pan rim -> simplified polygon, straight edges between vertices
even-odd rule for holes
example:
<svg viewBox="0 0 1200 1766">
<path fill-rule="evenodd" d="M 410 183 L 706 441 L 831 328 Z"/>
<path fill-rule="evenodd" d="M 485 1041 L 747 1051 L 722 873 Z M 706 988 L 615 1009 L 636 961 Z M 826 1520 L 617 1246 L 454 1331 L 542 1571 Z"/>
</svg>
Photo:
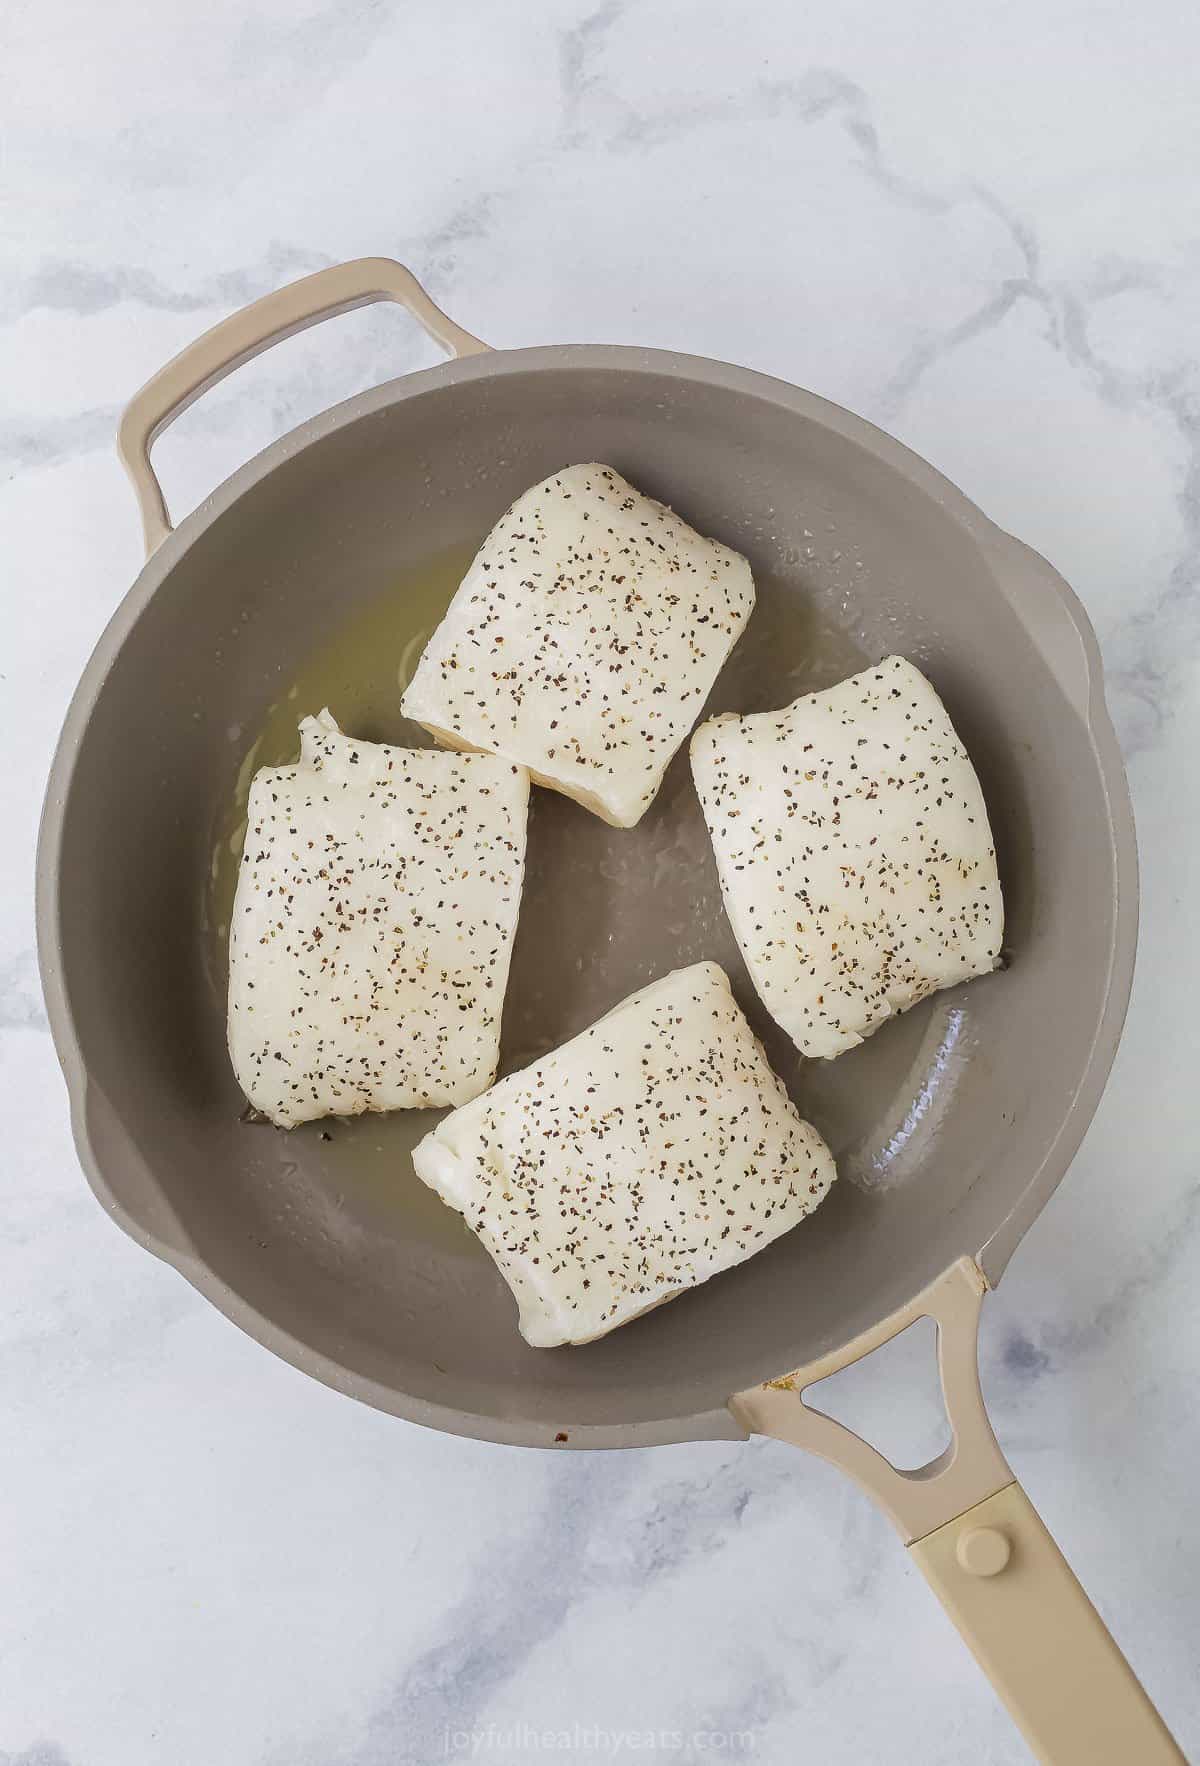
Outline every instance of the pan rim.
<svg viewBox="0 0 1200 1766">
<path fill-rule="evenodd" d="M 1076 1091 L 1066 1106 L 1058 1133 L 1012 1209 L 982 1245 L 963 1245 L 960 1253 L 977 1258 L 989 1286 L 997 1284 L 1013 1251 L 1067 1170 L 1095 1113 L 1118 1047 L 1132 985 L 1138 917 L 1136 838 L 1128 782 L 1105 698 L 1100 648 L 1088 616 L 1074 591 L 1049 563 L 989 519 L 959 488 L 914 451 L 867 420 L 811 392 L 755 370 L 705 357 L 627 345 L 559 344 L 488 352 L 397 377 L 342 401 L 280 438 L 246 462 L 196 506 L 145 563 L 102 631 L 71 698 L 50 771 L 37 842 L 36 919 L 38 957 L 52 1038 L 66 1080 L 75 1146 L 85 1176 L 100 1202 L 129 1236 L 173 1267 L 235 1324 L 290 1364 L 336 1390 L 426 1427 L 499 1444 L 593 1449 L 664 1444 L 700 1439 L 742 1439 L 746 1433 L 726 1408 L 611 1425 L 565 1424 L 566 1442 L 545 1422 L 469 1411 L 406 1394 L 354 1373 L 273 1322 L 228 1285 L 192 1250 L 182 1229 L 164 1207 L 153 1223 L 137 1220 L 117 1197 L 97 1158 L 89 1127 L 89 1102 L 96 1094 L 77 1039 L 61 959 L 58 888 L 63 827 L 76 761 L 95 703 L 129 633 L 157 590 L 195 540 L 280 464 L 339 430 L 396 403 L 465 382 L 521 373 L 601 368 L 686 380 L 747 394 L 809 419 L 856 444 L 933 501 L 968 534 L 989 561 L 1000 592 L 1017 576 L 1058 601 L 1080 645 L 1085 691 L 1075 706 L 1094 752 L 1107 806 L 1116 897 L 1103 1006 Z M 764 1368 L 764 1380 L 789 1370 Z"/>
</svg>

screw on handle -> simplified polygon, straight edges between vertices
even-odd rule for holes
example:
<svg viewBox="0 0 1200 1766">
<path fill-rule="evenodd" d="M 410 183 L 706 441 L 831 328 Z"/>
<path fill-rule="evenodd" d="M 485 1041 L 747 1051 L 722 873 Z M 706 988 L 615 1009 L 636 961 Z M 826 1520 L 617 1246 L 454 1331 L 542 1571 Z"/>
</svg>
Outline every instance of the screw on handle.
<svg viewBox="0 0 1200 1766">
<path fill-rule="evenodd" d="M 1015 1482 L 910 1546 L 909 1552 L 1022 1732 L 1035 1757 L 1051 1766 L 1186 1766 L 1186 1759 L 1020 1485 Z"/>
<path fill-rule="evenodd" d="M 974 1258 L 962 1257 L 908 1304 L 846 1346 L 794 1372 L 733 1396 L 728 1407 L 744 1428 L 798 1445 L 825 1458 L 853 1477 L 895 1524 L 916 1562 L 1038 1757 L 1051 1766 L 1187 1766 L 1183 1755 L 1005 1461 L 987 1418 L 978 1376 L 977 1333 L 986 1283 Z M 853 1431 L 803 1402 L 805 1388 L 863 1358 L 923 1316 L 937 1324 L 939 1371 L 952 1440 L 943 1455 L 915 1471 L 901 1471 Z"/>
</svg>

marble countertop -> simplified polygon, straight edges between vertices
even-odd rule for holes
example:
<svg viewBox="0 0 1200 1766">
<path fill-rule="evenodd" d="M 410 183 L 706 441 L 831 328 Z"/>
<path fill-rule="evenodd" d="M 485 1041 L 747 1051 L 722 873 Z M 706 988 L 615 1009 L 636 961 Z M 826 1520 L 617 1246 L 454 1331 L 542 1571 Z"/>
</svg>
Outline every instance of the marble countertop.
<svg viewBox="0 0 1200 1766">
<path fill-rule="evenodd" d="M 1017 0 L 1003 9 L 865 0 L 820 9 L 608 0 L 218 1 L 49 1 L 5 10 L 0 68 L 8 205 L 0 245 L 3 806 L 0 1031 L 6 1149 L 0 1229 L 0 1766 L 426 1766 L 440 1757 L 535 1759 L 534 1733 L 567 1731 L 572 1756 L 618 1759 L 649 1731 L 692 1737 L 665 1757 L 857 1766 L 865 1762 L 1019 1762 L 1023 1746 L 883 1519 L 835 1471 L 772 1442 L 556 1457 L 445 1438 L 359 1408 L 273 1359 L 110 1225 L 79 1175 L 36 978 L 30 882 L 36 818 L 55 733 L 79 669 L 140 564 L 139 528 L 111 443 L 122 401 L 175 350 L 235 306 L 315 266 L 370 252 L 406 259 L 463 326 L 500 345 L 579 339 L 640 342 L 741 361 L 815 389 L 891 428 L 1057 564 L 1083 595 L 1100 632 L 1139 817 L 1144 894 L 1141 954 L 1129 1027 L 1100 1115 L 1070 1173 L 984 1311 L 983 1378 L 999 1435 L 1017 1471 L 1184 1745 L 1200 1749 L 1200 1545 L 1193 1502 L 1200 1445 L 1195 1001 L 1200 993 L 1200 831 L 1189 785 L 1200 740 L 1200 249 L 1196 18 L 1169 0 Z M 183 510 L 269 439 L 355 389 L 434 358 L 401 313 L 374 309 L 294 340 L 216 390 L 174 427 L 158 454 L 172 507 Z M 855 1411 L 886 1448 L 932 1431 L 931 1364 L 899 1353 L 860 1372 Z"/>
</svg>

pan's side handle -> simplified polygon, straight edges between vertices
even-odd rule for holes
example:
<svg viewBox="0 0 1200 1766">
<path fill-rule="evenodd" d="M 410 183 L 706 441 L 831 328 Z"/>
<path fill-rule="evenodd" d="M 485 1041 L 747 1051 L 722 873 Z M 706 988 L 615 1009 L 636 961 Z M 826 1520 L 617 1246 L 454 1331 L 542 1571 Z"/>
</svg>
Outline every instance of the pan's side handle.
<svg viewBox="0 0 1200 1766">
<path fill-rule="evenodd" d="M 159 370 L 131 399 L 122 416 L 118 432 L 118 452 L 132 482 L 142 519 L 147 557 L 173 530 L 162 491 L 149 459 L 155 438 L 183 411 L 213 385 L 266 348 L 322 320 L 374 302 L 390 300 L 401 304 L 448 354 L 459 357 L 485 352 L 488 346 L 447 318 L 407 267 L 386 258 L 364 258 L 323 269 L 259 299 L 212 327 Z"/>
<path fill-rule="evenodd" d="M 922 1295 L 845 1348 L 786 1376 L 734 1395 L 729 1408 L 744 1429 L 793 1443 L 846 1470 L 884 1510 L 1038 1757 L 1054 1766 L 1186 1766 L 1183 1755 L 1004 1460 L 987 1416 L 978 1377 L 977 1332 L 986 1283 L 975 1261 L 964 1257 L 944 1272 Z M 937 1325 L 939 1371 L 952 1440 L 940 1457 L 914 1471 L 900 1471 L 853 1431 L 803 1402 L 804 1389 L 860 1359 L 924 1316 Z"/>
</svg>

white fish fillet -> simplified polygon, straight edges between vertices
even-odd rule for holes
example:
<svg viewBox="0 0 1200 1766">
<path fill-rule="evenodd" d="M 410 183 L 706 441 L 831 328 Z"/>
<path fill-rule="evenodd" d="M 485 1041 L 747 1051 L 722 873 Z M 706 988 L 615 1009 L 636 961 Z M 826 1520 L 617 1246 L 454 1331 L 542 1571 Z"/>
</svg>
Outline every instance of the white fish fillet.
<svg viewBox="0 0 1200 1766">
<path fill-rule="evenodd" d="M 752 978 L 767 1008 L 806 1056 L 833 1057 L 858 1044 L 886 1020 L 934 991 L 995 969 L 1003 939 L 1003 906 L 992 836 L 978 778 L 934 688 L 910 662 L 895 655 L 827 691 L 802 697 L 782 711 L 711 719 L 697 730 L 690 746 L 693 775 L 713 843 L 727 912 Z"/>
<path fill-rule="evenodd" d="M 659 790 L 665 769 L 691 728 L 755 604 L 750 567 L 738 553 L 698 534 L 669 509 L 639 493 L 608 466 L 588 464 L 568 467 L 520 496 L 489 535 L 435 632 L 402 699 L 403 710 L 447 746 L 494 752 L 529 769 L 537 783 L 565 793 L 616 827 L 634 826 Z"/>
<path fill-rule="evenodd" d="M 246 840 L 231 922 L 228 1042 L 235 1075 L 251 1104 L 284 1128 L 325 1115 L 463 1103 L 483 1090 L 495 1076 L 501 1014 L 522 888 L 529 781 L 524 770 L 489 755 L 463 755 L 378 745 L 346 737 L 327 712 L 301 723 L 301 758 L 292 766 L 260 769 L 251 783 Z"/>
<path fill-rule="evenodd" d="M 836 1174 L 831 1155 L 816 1131 L 800 1118 L 715 963 L 703 963 L 671 973 L 631 996 L 582 1034 L 446 1118 L 413 1152 L 417 1174 L 465 1218 L 494 1259 L 518 1302 L 520 1333 L 536 1348 L 590 1341 L 754 1254 L 807 1216 L 825 1196 Z"/>
</svg>

